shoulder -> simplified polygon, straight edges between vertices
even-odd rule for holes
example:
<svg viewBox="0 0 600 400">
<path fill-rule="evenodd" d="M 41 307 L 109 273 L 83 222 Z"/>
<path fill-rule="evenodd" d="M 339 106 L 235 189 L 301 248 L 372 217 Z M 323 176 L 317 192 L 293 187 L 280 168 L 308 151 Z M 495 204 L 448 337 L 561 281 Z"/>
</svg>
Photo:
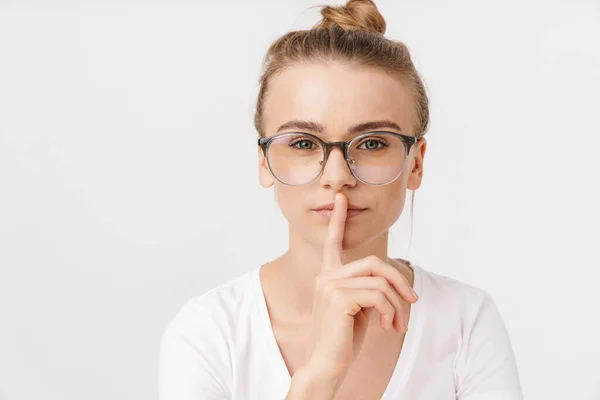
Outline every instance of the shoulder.
<svg viewBox="0 0 600 400">
<path fill-rule="evenodd" d="M 415 289 L 420 297 L 422 297 L 429 307 L 436 309 L 443 313 L 450 313 L 450 315 L 465 317 L 475 314 L 483 307 L 489 306 L 494 303 L 489 293 L 485 290 L 481 288 L 450 277 L 431 272 L 415 265 Z"/>
<path fill-rule="evenodd" d="M 254 268 L 248 272 L 210 289 L 203 294 L 192 297 L 182 306 L 168 323 L 161 337 L 160 346 L 159 376 L 161 399 L 184 399 L 201 398 L 229 398 L 231 393 L 233 364 L 239 341 L 238 332 L 244 331 L 243 321 L 249 321 L 251 311 L 255 306 L 253 291 L 253 278 Z"/>
<path fill-rule="evenodd" d="M 255 272 L 254 268 L 238 276 L 214 287 L 199 295 L 191 297 L 182 306 L 168 324 L 166 331 L 187 329 L 200 324 L 204 329 L 212 327 L 224 334 L 229 330 L 234 329 L 240 313 L 249 311 L 254 305 L 255 297 L 254 276 Z"/>
<path fill-rule="evenodd" d="M 522 399 L 520 382 L 512 345 L 502 317 L 494 301 L 487 291 L 472 285 L 416 267 L 415 281 L 420 287 L 416 289 L 422 303 L 420 310 L 426 332 L 431 332 L 429 346 L 433 343 L 446 343 L 454 355 L 454 376 L 458 398 L 483 398 Z"/>
<path fill-rule="evenodd" d="M 474 339 L 506 342 L 507 334 L 502 316 L 493 299 L 486 290 L 470 284 L 416 267 L 415 272 L 415 283 L 419 300 L 413 306 L 427 328 L 432 332 L 438 332 L 433 337 L 438 338 L 443 337 L 455 343 L 459 352 L 472 343 Z"/>
</svg>

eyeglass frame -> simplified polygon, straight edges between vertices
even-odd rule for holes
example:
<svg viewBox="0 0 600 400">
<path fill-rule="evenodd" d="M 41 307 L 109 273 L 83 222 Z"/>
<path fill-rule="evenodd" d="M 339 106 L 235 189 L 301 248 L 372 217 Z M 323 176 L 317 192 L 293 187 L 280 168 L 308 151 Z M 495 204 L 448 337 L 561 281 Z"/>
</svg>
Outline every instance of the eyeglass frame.
<svg viewBox="0 0 600 400">
<path fill-rule="evenodd" d="M 267 161 L 269 169 L 274 177 L 281 183 L 290 186 L 301 186 L 309 184 L 319 177 L 322 173 L 331 151 L 333 148 L 338 147 L 342 150 L 344 157 L 352 175 L 361 182 L 373 186 L 381 186 L 392 183 L 401 175 L 404 169 L 406 160 L 413 145 L 417 143 L 418 137 L 401 134 L 396 132 L 384 131 L 370 131 L 358 135 L 347 141 L 325 141 L 313 134 L 302 132 L 284 132 L 268 137 L 258 138 L 258 146 L 260 146 Z M 388 182 L 380 184 L 374 184 L 364 181 L 354 174 L 350 164 L 352 160 L 349 156 L 348 151 L 354 141 L 374 134 L 383 134 L 392 135 L 400 138 L 404 144 L 405 152 L 403 165 L 396 177 Z M 268 151 L 271 141 L 282 136 L 294 134 L 305 136 L 315 139 L 321 146 L 324 150 L 324 158 L 320 161 L 321 167 L 319 173 L 312 179 L 305 183 L 295 185 L 283 182 L 276 176 L 271 167 L 268 156 Z"/>
</svg>

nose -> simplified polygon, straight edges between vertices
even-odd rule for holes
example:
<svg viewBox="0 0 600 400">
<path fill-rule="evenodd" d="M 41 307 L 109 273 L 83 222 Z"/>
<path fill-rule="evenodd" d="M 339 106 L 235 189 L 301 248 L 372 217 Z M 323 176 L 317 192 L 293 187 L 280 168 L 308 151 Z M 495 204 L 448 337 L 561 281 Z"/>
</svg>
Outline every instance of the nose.
<svg viewBox="0 0 600 400">
<path fill-rule="evenodd" d="M 338 147 L 331 150 L 325 162 L 320 180 L 322 186 L 333 189 L 334 191 L 338 191 L 345 186 L 353 187 L 357 184 L 357 180 L 352 173 L 344 157 L 344 152 Z"/>
</svg>

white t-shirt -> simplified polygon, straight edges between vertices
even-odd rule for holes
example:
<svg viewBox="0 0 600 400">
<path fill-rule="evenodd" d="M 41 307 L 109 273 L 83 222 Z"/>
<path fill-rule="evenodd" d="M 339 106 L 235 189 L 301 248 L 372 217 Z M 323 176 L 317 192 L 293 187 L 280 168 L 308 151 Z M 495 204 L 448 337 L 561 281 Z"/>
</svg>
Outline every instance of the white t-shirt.
<svg viewBox="0 0 600 400">
<path fill-rule="evenodd" d="M 259 266 L 188 301 L 167 326 L 160 345 L 159 376 L 159 400 L 283 400 L 288 392 L 291 379 L 273 333 L 259 276 Z M 522 400 L 523 396 L 512 347 L 503 321 L 492 299 L 482 290 L 458 281 L 429 272 L 413 264 L 415 289 L 420 299 L 412 305 L 408 331 L 392 377 L 381 400 Z"/>
</svg>

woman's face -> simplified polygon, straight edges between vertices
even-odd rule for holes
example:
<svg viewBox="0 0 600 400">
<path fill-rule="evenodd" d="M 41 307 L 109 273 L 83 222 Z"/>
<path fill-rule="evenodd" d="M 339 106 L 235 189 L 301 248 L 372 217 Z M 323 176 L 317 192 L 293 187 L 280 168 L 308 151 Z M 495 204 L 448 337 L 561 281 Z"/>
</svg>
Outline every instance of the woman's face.
<svg viewBox="0 0 600 400">
<path fill-rule="evenodd" d="M 385 126 L 364 130 L 359 133 L 377 130 L 389 131 L 414 136 L 415 117 L 413 101 L 408 92 L 400 81 L 375 68 L 350 66 L 339 63 L 327 64 L 314 63 L 289 67 L 271 79 L 268 93 L 266 97 L 263 118 L 266 137 L 285 132 L 303 132 L 315 134 L 325 141 L 347 141 L 358 134 L 348 135 L 348 130 L 355 125 L 376 121 L 387 121 L 398 125 L 401 129 Z M 363 183 L 353 176 L 339 148 L 332 150 L 320 175 L 314 181 L 302 186 L 291 186 L 281 183 L 272 176 L 263 153 L 259 147 L 259 179 L 263 187 L 274 186 L 277 201 L 290 226 L 291 234 L 299 235 L 307 241 L 320 246 L 326 238 L 329 219 L 313 209 L 333 201 L 335 193 L 339 191 L 346 195 L 348 203 L 367 209 L 346 221 L 343 249 L 351 249 L 374 240 L 389 229 L 401 215 L 405 203 L 406 189 L 417 190 L 422 178 L 422 162 L 426 146 L 425 138 L 421 138 L 413 147 L 404 164 L 402 174 L 391 183 L 381 186 L 374 186 Z M 322 125 L 323 131 L 291 127 L 280 130 L 281 126 L 291 121 L 302 121 Z"/>
</svg>

